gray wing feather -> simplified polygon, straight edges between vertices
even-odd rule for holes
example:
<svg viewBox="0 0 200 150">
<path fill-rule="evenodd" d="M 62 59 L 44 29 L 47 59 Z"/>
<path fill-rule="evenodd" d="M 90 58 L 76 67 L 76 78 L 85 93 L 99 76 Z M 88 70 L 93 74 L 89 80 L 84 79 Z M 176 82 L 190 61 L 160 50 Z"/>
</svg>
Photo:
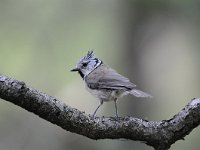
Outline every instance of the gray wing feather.
<svg viewBox="0 0 200 150">
<path fill-rule="evenodd" d="M 92 89 L 104 89 L 121 90 L 129 90 L 133 89 L 136 85 L 132 83 L 131 83 L 129 79 L 123 76 L 118 73 L 113 69 L 109 68 L 110 67 L 103 65 L 105 66 L 100 66 L 100 68 L 95 69 L 92 73 L 88 75 L 85 79 L 88 86 L 89 87 Z"/>
</svg>

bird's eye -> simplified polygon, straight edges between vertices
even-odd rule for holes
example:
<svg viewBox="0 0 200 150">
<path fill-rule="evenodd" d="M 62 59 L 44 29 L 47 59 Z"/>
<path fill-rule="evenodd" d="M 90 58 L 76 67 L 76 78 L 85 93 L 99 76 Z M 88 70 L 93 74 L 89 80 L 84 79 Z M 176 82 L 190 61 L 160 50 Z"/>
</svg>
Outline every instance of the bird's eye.
<svg viewBox="0 0 200 150">
<path fill-rule="evenodd" d="M 85 67 L 89 64 L 87 63 L 84 63 L 82 64 L 84 68 Z"/>
</svg>

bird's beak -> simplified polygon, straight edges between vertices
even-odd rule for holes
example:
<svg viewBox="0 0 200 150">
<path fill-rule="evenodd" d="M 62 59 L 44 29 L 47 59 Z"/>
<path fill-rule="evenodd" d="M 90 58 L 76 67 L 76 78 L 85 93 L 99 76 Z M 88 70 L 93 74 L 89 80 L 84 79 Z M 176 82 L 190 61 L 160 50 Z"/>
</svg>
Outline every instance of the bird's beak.
<svg viewBox="0 0 200 150">
<path fill-rule="evenodd" d="M 71 70 L 71 72 L 80 71 L 80 69 L 79 68 L 75 68 Z"/>
</svg>

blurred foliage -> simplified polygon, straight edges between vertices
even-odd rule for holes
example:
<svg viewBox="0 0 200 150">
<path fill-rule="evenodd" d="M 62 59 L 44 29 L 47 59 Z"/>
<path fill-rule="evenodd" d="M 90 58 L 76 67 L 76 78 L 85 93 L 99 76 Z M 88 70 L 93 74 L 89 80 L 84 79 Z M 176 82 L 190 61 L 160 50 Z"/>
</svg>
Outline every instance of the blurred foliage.
<svg viewBox="0 0 200 150">
<path fill-rule="evenodd" d="M 24 81 L 30 86 L 45 92 L 62 100 L 68 105 L 89 113 L 93 112 L 99 102 L 85 91 L 83 83 L 78 74 L 72 74 L 69 70 L 74 67 L 79 58 L 85 55 L 89 49 L 95 49 L 96 55 L 113 68 L 114 68 L 137 84 L 139 88 L 153 95 L 154 98 L 149 100 L 139 100 L 129 96 L 118 102 L 120 114 L 122 116 L 129 115 L 152 120 L 156 120 L 167 119 L 171 117 L 186 105 L 191 98 L 199 96 L 200 81 L 199 76 L 200 36 L 199 32 L 200 18 L 200 1 L 196 0 L 170 0 L 166 1 L 162 0 L 92 0 L 51 0 L 47 1 L 41 0 L 0 0 L 0 73 Z M 125 140 L 104 140 L 94 141 L 78 135 L 67 132 L 52 124 L 43 120 L 38 117 L 2 100 L 0 106 L 0 149 L 7 150 L 25 150 L 46 149 L 50 150 L 83 149 L 130 149 L 130 147 L 143 150 L 151 148 L 142 143 Z M 195 150 L 199 149 L 199 127 L 187 137 L 185 141 L 180 141 L 173 145 L 171 149 L 191 149 Z M 114 107 L 113 103 L 106 103 L 100 110 L 98 115 L 110 116 L 114 114 Z"/>
</svg>

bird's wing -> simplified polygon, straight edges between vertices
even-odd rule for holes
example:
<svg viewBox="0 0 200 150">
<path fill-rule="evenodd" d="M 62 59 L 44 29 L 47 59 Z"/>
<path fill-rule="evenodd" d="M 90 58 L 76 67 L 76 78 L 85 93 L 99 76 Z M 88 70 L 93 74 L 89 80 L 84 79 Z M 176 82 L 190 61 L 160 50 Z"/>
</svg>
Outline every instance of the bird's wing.
<svg viewBox="0 0 200 150">
<path fill-rule="evenodd" d="M 114 70 L 107 66 L 103 64 L 103 65 L 96 69 L 88 75 L 85 79 L 88 86 L 89 87 L 92 89 L 103 89 L 120 90 L 129 90 L 133 89 L 136 85 L 132 83 L 131 83 L 129 79 L 121 75 Z"/>
</svg>

